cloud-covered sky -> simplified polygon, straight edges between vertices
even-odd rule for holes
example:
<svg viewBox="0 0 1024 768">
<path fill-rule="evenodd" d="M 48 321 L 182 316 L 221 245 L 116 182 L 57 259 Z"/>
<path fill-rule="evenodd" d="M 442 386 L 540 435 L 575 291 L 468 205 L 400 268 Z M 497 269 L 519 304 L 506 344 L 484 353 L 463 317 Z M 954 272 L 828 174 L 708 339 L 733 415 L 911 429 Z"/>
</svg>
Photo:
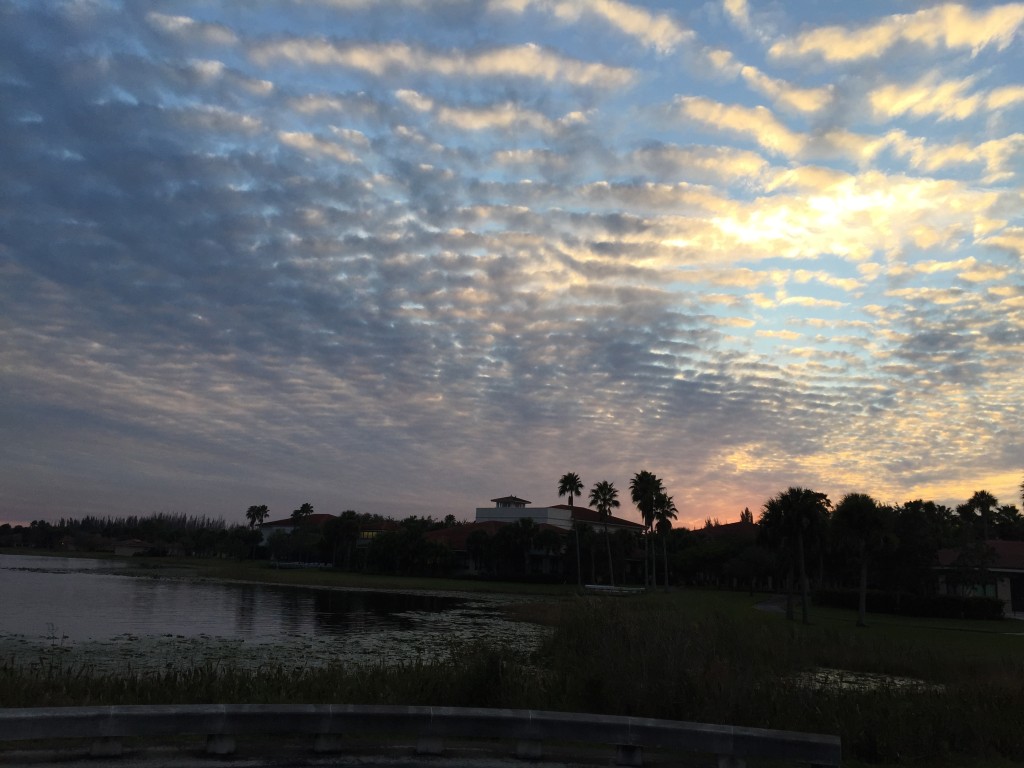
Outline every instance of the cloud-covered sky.
<svg viewBox="0 0 1024 768">
<path fill-rule="evenodd" d="M 982 487 L 1009 504 L 1024 473 L 1024 278 L 1024 3 L 836 3 L 729 0 L 687 3 L 608 0 L 149 0 L 0 0 L 0 521 L 173 511 L 241 520 L 249 504 L 267 503 L 276 518 L 309 500 L 317 510 L 469 516 L 492 497 L 513 493 L 539 504 L 555 503 L 558 477 L 575 470 L 588 487 L 605 478 L 620 487 L 629 518 L 628 479 L 641 468 L 661 476 L 688 525 L 710 516 L 730 521 L 788 485 L 808 485 L 833 497 L 857 490 L 893 502 L 922 497 L 955 504 Z"/>
</svg>

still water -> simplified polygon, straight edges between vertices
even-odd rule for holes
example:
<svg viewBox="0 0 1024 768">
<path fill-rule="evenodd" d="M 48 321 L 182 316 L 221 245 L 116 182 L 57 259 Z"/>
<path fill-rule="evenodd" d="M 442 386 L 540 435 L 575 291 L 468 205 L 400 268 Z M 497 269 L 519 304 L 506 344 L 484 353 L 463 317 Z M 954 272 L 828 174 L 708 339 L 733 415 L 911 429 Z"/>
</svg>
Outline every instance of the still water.
<svg viewBox="0 0 1024 768">
<path fill-rule="evenodd" d="M 186 578 L 129 576 L 121 572 L 124 564 L 113 561 L 0 554 L 0 652 L 24 657 L 42 652 L 76 662 L 114 666 L 122 662 L 145 668 L 214 661 L 253 665 L 287 658 L 290 663 L 305 665 L 339 661 L 362 663 L 391 663 L 449 655 L 468 643 L 489 642 L 527 650 L 538 642 L 542 629 L 507 619 L 501 612 L 502 598 L 472 595 L 360 591 L 194 581 Z"/>
</svg>

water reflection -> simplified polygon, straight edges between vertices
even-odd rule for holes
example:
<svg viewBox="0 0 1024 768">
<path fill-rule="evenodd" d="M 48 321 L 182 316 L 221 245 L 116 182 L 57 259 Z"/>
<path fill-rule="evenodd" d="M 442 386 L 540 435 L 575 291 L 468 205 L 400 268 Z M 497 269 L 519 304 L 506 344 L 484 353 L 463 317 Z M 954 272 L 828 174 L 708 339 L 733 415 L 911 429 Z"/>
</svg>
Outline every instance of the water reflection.
<svg viewBox="0 0 1024 768">
<path fill-rule="evenodd" d="M 299 635 L 342 635 L 386 629 L 406 632 L 424 623 L 433 624 L 429 617 L 462 608 L 467 600 L 450 596 L 334 590 L 280 586 L 197 582 L 186 579 L 131 577 L 115 573 L 119 564 L 96 560 L 0 555 L 0 633 L 49 638 L 55 629 L 72 641 L 100 640 L 123 636 L 212 636 L 261 643 Z"/>
</svg>

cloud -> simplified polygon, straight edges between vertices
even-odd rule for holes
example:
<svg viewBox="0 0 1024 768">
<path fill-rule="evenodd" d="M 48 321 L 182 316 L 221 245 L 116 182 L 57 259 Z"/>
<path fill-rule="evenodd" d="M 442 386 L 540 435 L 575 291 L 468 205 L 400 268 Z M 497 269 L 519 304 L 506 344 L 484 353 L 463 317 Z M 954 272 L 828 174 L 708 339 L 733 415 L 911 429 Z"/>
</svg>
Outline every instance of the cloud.
<svg viewBox="0 0 1024 768">
<path fill-rule="evenodd" d="M 441 124 L 467 131 L 477 131 L 530 129 L 551 135 L 567 125 L 578 125 L 587 119 L 579 113 L 573 113 L 558 120 L 552 120 L 540 113 L 526 109 L 513 102 L 474 107 L 454 107 L 438 104 L 430 98 L 411 90 L 405 89 L 396 92 L 396 97 L 402 102 L 416 111 L 430 113 Z"/>
<path fill-rule="evenodd" d="M 198 41 L 211 44 L 225 46 L 232 46 L 238 43 L 238 38 L 235 32 L 224 25 L 199 22 L 187 16 L 174 16 L 153 11 L 147 14 L 146 18 L 153 27 L 165 33 L 182 39 Z"/>
<path fill-rule="evenodd" d="M 918 120 L 873 132 L 866 94 L 878 68 L 741 69 L 761 54 L 712 13 L 665 14 L 684 38 L 660 33 L 649 10 L 630 27 L 626 6 L 522 2 L 520 16 L 486 16 L 489 7 L 461 0 L 338 3 L 203 7 L 202 20 L 93 3 L 88 15 L 32 3 L 2 5 L 0 21 L 3 228 L 0 263 L 5 395 L 3 399 L 4 487 L 25 515 L 125 514 L 173 508 L 236 518 L 254 501 L 287 511 L 308 497 L 319 508 L 466 516 L 479 500 L 511 490 L 541 503 L 552 495 L 551 460 L 623 486 L 641 466 L 659 473 L 688 508 L 731 516 L 793 482 L 896 494 L 936 477 L 1000 476 L 1024 451 L 1013 430 L 1021 405 L 1013 367 L 1021 356 L 1021 134 L 1000 130 L 1021 100 L 1010 49 L 986 48 L 984 62 L 924 54 L 898 88 L 972 81 L 957 93 L 978 100 L 974 114 L 933 129 L 938 103 L 926 96 L 886 120 Z M 689 55 L 682 18 L 700 27 L 720 71 Z M 532 451 L 512 451 L 498 434 L 528 435 Z"/>
<path fill-rule="evenodd" d="M 284 144 L 300 150 L 307 154 L 328 157 L 343 163 L 358 163 L 358 157 L 351 151 L 336 143 L 317 138 L 313 134 L 305 132 L 293 132 L 283 131 L 278 133 L 279 140 Z"/>
<path fill-rule="evenodd" d="M 994 111 L 1016 106 L 1024 101 L 1024 86 L 1012 85 L 1014 86 L 1005 86 L 992 89 L 985 97 L 985 103 L 988 109 Z"/>
<path fill-rule="evenodd" d="M 729 185 L 738 184 L 756 186 L 768 170 L 768 162 L 760 155 L 755 152 L 720 146 L 693 146 L 651 145 L 631 152 L 627 159 L 627 165 L 640 165 L 649 173 L 658 177 L 682 178 L 691 182 Z"/>
<path fill-rule="evenodd" d="M 723 0 L 723 8 L 730 19 L 740 28 L 744 30 L 748 30 L 752 28 L 748 3 L 747 0 Z"/>
<path fill-rule="evenodd" d="M 942 4 L 912 13 L 889 16 L 873 24 L 854 29 L 838 26 L 820 27 L 801 33 L 792 39 L 778 41 L 770 47 L 769 54 L 774 58 L 818 56 L 831 63 L 837 63 L 879 58 L 899 43 L 918 44 L 930 49 L 943 48 L 949 50 L 968 49 L 975 53 L 991 45 L 1001 51 L 1011 44 L 1024 21 L 1024 4 L 1012 3 L 976 11 L 961 4 Z"/>
<path fill-rule="evenodd" d="M 964 142 L 953 144 L 944 144 L 929 141 L 922 137 L 912 137 L 900 129 L 889 132 L 879 139 L 872 141 L 865 140 L 860 143 L 861 155 L 867 158 L 873 158 L 887 148 L 897 156 L 906 158 L 913 168 L 932 173 L 946 168 L 964 165 L 983 165 L 988 175 L 987 182 L 994 183 L 1006 180 L 1016 175 L 1012 165 L 1016 160 L 1024 143 L 1024 134 L 1017 133 L 975 144 Z"/>
<path fill-rule="evenodd" d="M 803 113 L 814 113 L 822 111 L 830 105 L 833 97 L 832 87 L 806 88 L 796 87 L 786 81 L 768 76 L 753 66 L 743 66 L 740 70 L 740 75 L 752 89 L 770 98 L 779 106 L 785 109 Z"/>
<path fill-rule="evenodd" d="M 542 12 L 565 24 L 575 24 L 585 17 L 597 18 L 621 33 L 637 40 L 661 53 L 670 53 L 681 44 L 693 38 L 693 33 L 680 25 L 668 14 L 654 14 L 641 7 L 616 0 L 489 0 L 488 7 L 491 12 L 522 14 L 528 10 Z"/>
<path fill-rule="evenodd" d="M 375 44 L 337 43 L 322 39 L 291 39 L 256 44 L 250 48 L 250 56 L 263 67 L 280 59 L 296 64 L 329 67 L 338 66 L 360 71 L 375 77 L 384 77 L 393 73 L 430 73 L 453 78 L 524 78 L 584 87 L 623 87 L 632 81 L 633 73 L 625 68 L 566 58 L 532 43 L 471 52 L 456 51 L 438 52 L 403 43 Z"/>
<path fill-rule="evenodd" d="M 890 84 L 872 90 L 868 95 L 869 102 L 876 116 L 885 119 L 891 119 L 908 113 L 917 118 L 935 115 L 941 120 L 963 120 L 973 115 L 984 102 L 980 96 L 969 94 L 976 81 L 976 77 L 969 77 L 958 80 L 939 81 L 937 72 L 931 72 L 910 86 Z"/>
<path fill-rule="evenodd" d="M 768 150 L 789 157 L 797 156 L 804 148 L 805 142 L 803 137 L 789 129 L 765 107 L 747 107 L 739 105 L 726 105 L 706 98 L 684 96 L 675 98 L 675 106 L 682 117 L 715 129 L 723 129 L 737 135 L 742 135 Z"/>
</svg>

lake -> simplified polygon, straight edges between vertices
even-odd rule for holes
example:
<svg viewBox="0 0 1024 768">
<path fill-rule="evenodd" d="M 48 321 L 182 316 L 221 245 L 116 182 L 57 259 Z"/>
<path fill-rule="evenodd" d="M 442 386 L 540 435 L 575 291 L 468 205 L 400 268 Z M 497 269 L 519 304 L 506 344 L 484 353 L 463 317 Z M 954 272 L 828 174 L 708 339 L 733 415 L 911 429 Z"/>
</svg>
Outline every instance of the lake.
<svg viewBox="0 0 1024 768">
<path fill-rule="evenodd" d="M 0 554 L 0 654 L 30 663 L 86 664 L 101 669 L 131 668 L 145 670 L 210 663 L 232 664 L 247 667 L 283 663 L 296 666 L 320 665 L 333 661 L 364 664 L 389 664 L 450 656 L 466 645 L 484 641 L 529 651 L 544 637 L 545 629 L 507 619 L 500 609 L 512 599 L 493 595 L 352 590 L 198 581 L 186 577 L 126 575 L 119 561 Z"/>
</svg>

